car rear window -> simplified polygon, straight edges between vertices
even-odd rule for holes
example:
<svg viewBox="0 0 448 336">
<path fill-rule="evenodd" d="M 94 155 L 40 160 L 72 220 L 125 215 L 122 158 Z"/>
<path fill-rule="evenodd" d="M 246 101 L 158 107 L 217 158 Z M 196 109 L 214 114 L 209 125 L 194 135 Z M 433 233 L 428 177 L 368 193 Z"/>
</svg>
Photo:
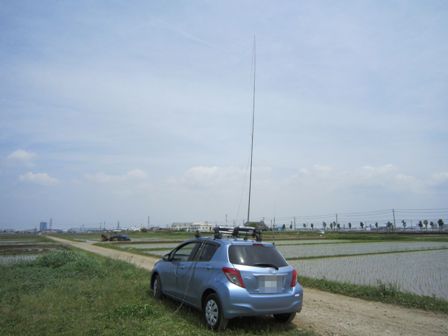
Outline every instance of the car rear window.
<svg viewBox="0 0 448 336">
<path fill-rule="evenodd" d="M 219 246 L 218 244 L 207 243 L 203 243 L 205 244 L 200 248 L 199 249 L 199 255 L 197 258 L 198 261 L 210 261 L 215 253 Z"/>
<path fill-rule="evenodd" d="M 285 260 L 277 250 L 272 246 L 268 246 L 260 244 L 255 244 L 253 245 L 231 245 L 229 248 L 229 258 L 231 263 L 235 264 L 251 266 L 272 265 L 278 268 L 280 267 L 287 266 L 287 262 Z"/>
</svg>

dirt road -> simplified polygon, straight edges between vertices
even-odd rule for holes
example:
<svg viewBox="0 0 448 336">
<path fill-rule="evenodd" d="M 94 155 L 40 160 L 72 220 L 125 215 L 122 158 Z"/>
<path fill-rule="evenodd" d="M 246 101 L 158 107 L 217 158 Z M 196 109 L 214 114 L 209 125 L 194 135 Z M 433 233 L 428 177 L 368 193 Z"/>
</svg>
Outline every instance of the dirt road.
<svg viewBox="0 0 448 336">
<path fill-rule="evenodd" d="M 375 335 L 431 336 L 448 335 L 448 315 L 426 312 L 421 310 L 404 308 L 398 306 L 373 302 L 306 288 L 305 293 L 303 310 L 293 322 L 301 328 L 312 330 L 320 335 L 368 336 Z M 58 242 L 75 247 L 104 256 L 129 262 L 147 270 L 151 270 L 156 260 L 151 257 L 142 256 L 122 251 L 114 250 L 93 245 L 89 243 L 71 241 L 54 237 L 48 237 Z"/>
<path fill-rule="evenodd" d="M 141 268 L 151 271 L 157 259 L 150 257 L 143 256 L 123 251 L 115 250 L 94 245 L 92 243 L 72 241 L 51 236 L 46 237 L 62 244 L 71 246 L 90 252 L 114 259 L 119 260 L 125 261 L 133 264 Z"/>
</svg>

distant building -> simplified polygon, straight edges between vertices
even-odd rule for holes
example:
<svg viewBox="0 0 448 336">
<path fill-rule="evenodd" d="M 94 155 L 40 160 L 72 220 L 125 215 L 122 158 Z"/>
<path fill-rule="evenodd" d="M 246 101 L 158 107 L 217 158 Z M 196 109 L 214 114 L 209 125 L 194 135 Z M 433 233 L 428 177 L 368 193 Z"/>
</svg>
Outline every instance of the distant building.
<svg viewBox="0 0 448 336">
<path fill-rule="evenodd" d="M 67 230 L 67 232 L 72 233 L 91 233 L 107 231 L 107 230 L 97 227 L 87 227 L 81 226 L 83 227 L 75 228 L 71 228 Z M 117 231 L 118 230 L 112 230 L 114 231 L 121 232 L 121 230 Z"/>
<path fill-rule="evenodd" d="M 211 232 L 213 229 L 213 225 L 212 225 L 207 222 L 193 222 L 191 226 L 190 231 L 209 232 Z"/>
<path fill-rule="evenodd" d="M 177 223 L 173 223 L 171 226 L 171 230 L 178 231 L 182 231 L 193 232 L 197 231 L 202 232 L 211 232 L 213 229 L 213 225 L 208 223 L 207 221 L 203 222 L 195 222 Z"/>
<path fill-rule="evenodd" d="M 39 231 L 43 232 L 48 230 L 48 227 L 47 222 L 40 222 L 40 229 Z"/>
</svg>

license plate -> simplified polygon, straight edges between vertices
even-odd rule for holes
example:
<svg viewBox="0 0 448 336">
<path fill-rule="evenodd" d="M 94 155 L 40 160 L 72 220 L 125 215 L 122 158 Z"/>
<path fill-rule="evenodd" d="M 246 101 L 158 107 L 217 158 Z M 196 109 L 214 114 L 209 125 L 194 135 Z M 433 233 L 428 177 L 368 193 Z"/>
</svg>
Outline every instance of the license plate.
<svg viewBox="0 0 448 336">
<path fill-rule="evenodd" d="M 280 281 L 279 277 L 275 276 L 261 276 L 259 279 L 259 286 L 260 292 L 267 293 L 272 293 L 280 291 Z"/>
</svg>

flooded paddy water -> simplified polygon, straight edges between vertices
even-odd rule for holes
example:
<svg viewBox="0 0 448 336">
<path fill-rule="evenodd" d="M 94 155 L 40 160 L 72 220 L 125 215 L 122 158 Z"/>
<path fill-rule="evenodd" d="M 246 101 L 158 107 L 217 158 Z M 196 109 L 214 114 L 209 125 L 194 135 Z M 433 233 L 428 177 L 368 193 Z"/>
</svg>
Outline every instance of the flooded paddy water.
<svg viewBox="0 0 448 336">
<path fill-rule="evenodd" d="M 428 296 L 433 296 L 448 300 L 448 250 L 440 250 L 436 251 L 428 251 L 373 255 L 367 256 L 357 256 L 290 261 L 299 270 L 299 275 L 320 279 L 324 279 L 361 285 L 369 285 L 376 286 L 380 283 L 396 286 L 398 290 Z"/>
<path fill-rule="evenodd" d="M 40 255 L 45 252 L 62 248 L 60 244 L 46 241 L 43 237 L 36 235 L 24 236 L 6 235 L 2 235 L 0 241 L 0 265 L 9 265 L 21 262 L 26 262 L 35 260 Z"/>
</svg>

